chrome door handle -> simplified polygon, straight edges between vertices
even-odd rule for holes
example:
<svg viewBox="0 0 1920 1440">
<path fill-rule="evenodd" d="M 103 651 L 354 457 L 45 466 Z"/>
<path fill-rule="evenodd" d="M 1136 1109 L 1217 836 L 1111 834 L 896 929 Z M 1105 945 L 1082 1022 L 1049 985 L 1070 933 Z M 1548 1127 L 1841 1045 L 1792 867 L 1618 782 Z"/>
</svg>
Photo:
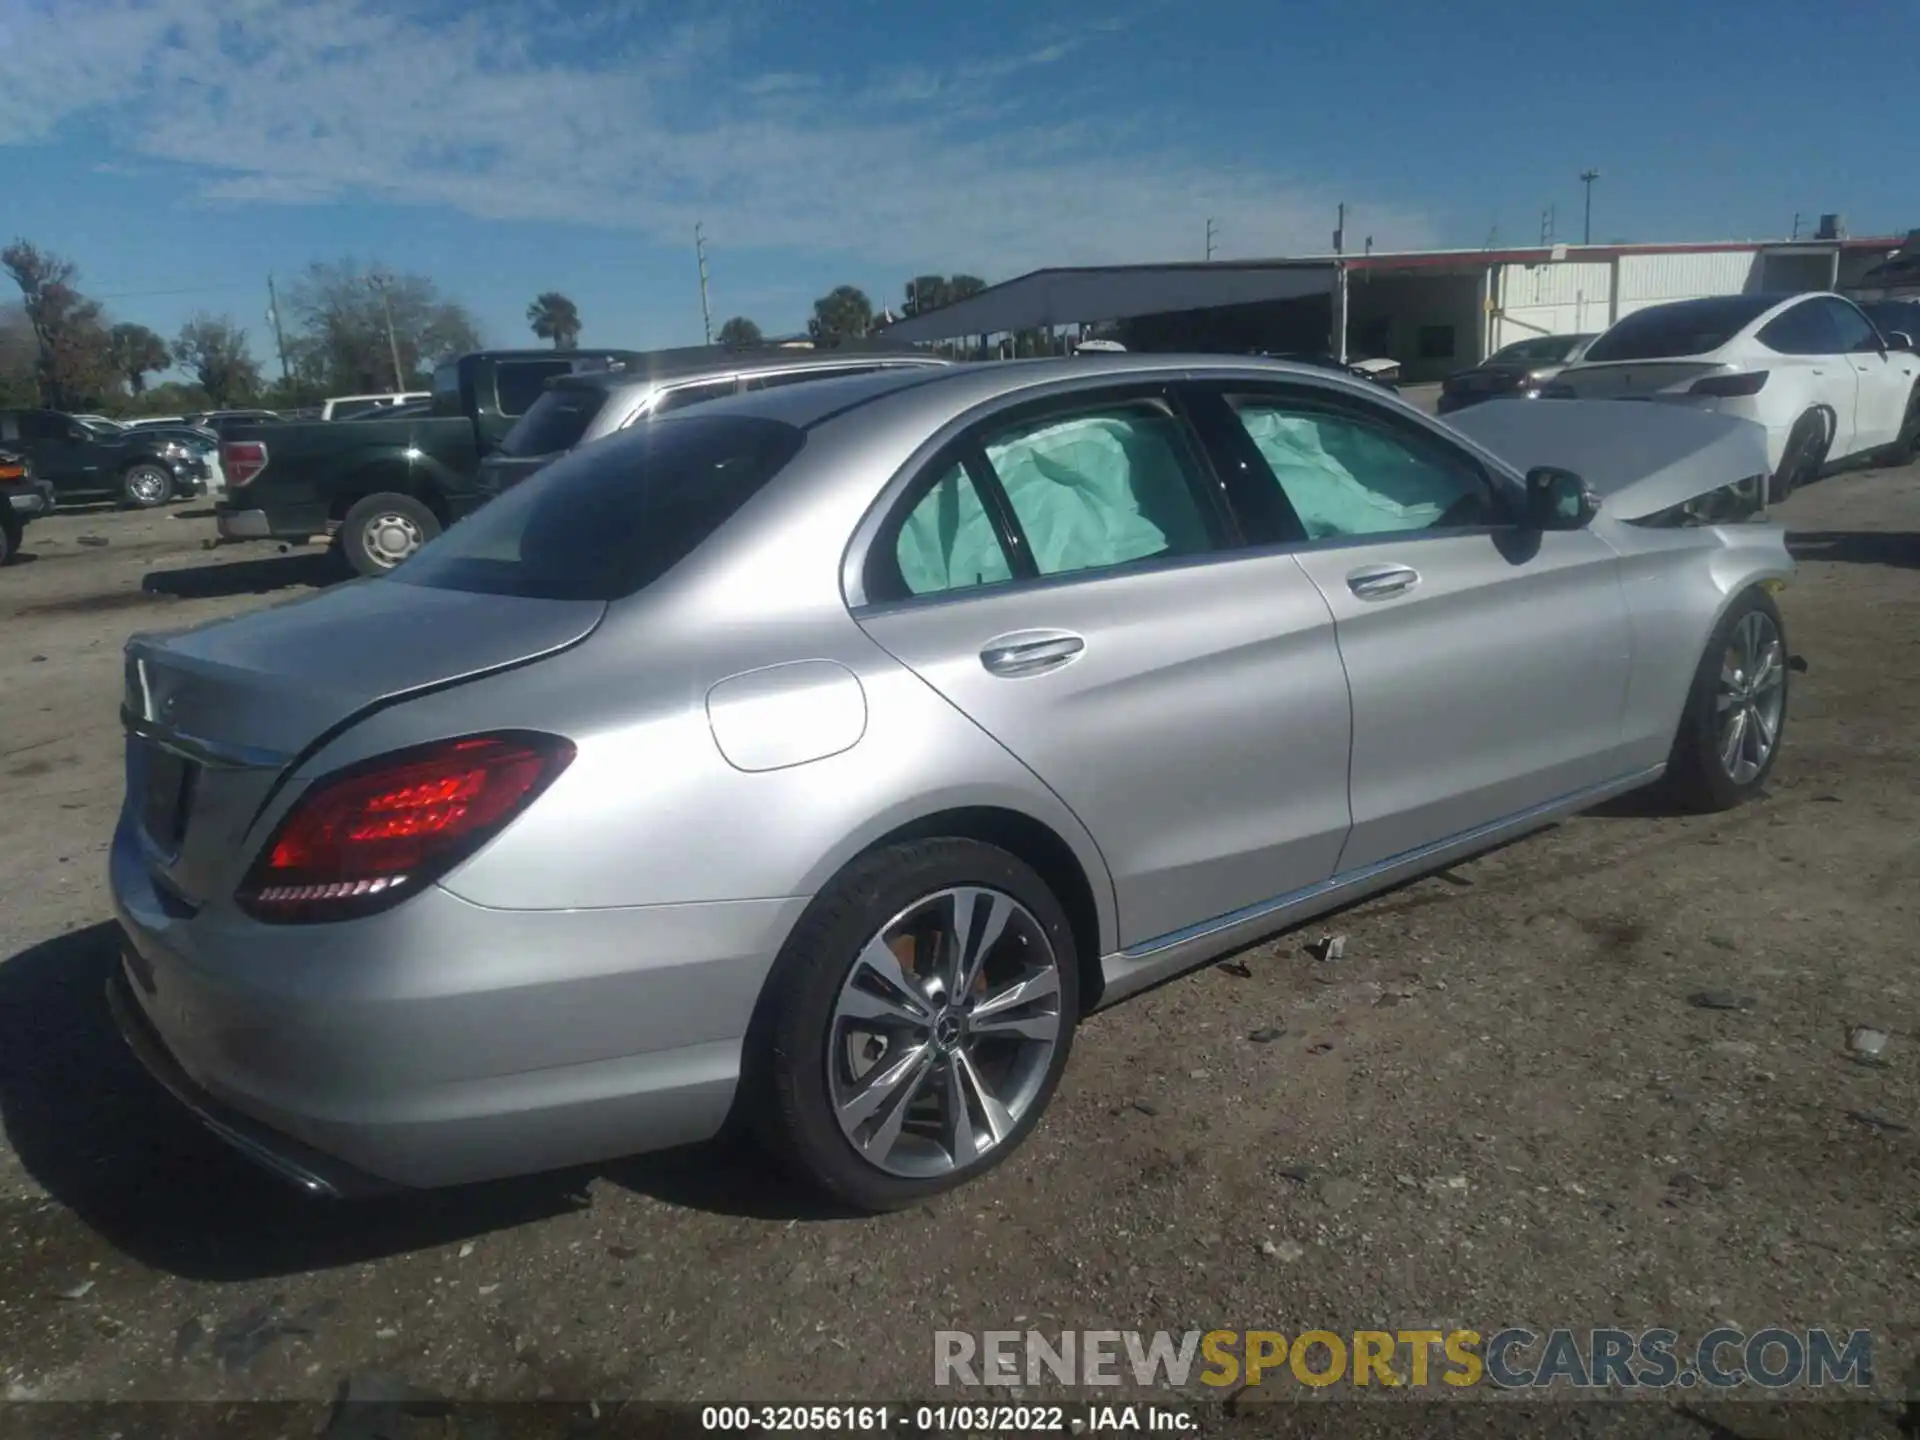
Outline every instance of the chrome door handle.
<svg viewBox="0 0 1920 1440">
<path fill-rule="evenodd" d="M 1085 649 L 1084 637 L 1069 632 L 1049 631 L 1045 632 L 1027 632 L 996 637 L 980 653 L 981 663 L 989 673 L 1006 678 L 1017 678 L 1044 673 L 1066 664 Z"/>
<path fill-rule="evenodd" d="M 1382 566 L 1353 571 L 1347 577 L 1348 586 L 1356 597 L 1366 600 L 1386 598 L 1406 592 L 1418 583 L 1419 577 L 1417 572 L 1406 566 Z"/>
</svg>

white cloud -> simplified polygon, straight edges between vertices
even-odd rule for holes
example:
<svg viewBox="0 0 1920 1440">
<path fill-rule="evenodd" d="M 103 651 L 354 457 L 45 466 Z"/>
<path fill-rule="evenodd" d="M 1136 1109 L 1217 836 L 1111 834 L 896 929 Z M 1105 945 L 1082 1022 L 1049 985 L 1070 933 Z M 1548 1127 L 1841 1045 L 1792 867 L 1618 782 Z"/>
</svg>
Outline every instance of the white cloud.
<svg viewBox="0 0 1920 1440">
<path fill-rule="evenodd" d="M 629 229 L 681 244 L 698 218 L 717 247 L 826 254 L 874 267 L 972 271 L 999 277 L 1038 265 L 1195 257 L 1209 216 L 1219 223 L 1223 257 L 1324 249 L 1335 195 L 1277 173 L 1216 163 L 1149 102 L 1132 120 L 1046 122 L 1046 86 L 1098 89 L 1100 24 L 1079 35 L 1047 35 L 1009 54 L 894 66 L 860 78 L 785 71 L 745 72 L 740 34 L 725 21 L 676 22 L 632 3 L 598 8 L 535 0 L 511 8 L 396 9 L 362 0 L 0 0 L 0 144 L 46 143 L 67 121 L 99 122 L 126 155 L 191 166 L 210 201 L 307 204 L 349 199 L 452 207 L 476 217 L 577 222 Z M 1419 214 L 1368 205 L 1361 222 L 1383 248 L 1431 238 Z M 1130 87 L 1114 84 L 1111 107 L 1125 117 Z"/>
</svg>

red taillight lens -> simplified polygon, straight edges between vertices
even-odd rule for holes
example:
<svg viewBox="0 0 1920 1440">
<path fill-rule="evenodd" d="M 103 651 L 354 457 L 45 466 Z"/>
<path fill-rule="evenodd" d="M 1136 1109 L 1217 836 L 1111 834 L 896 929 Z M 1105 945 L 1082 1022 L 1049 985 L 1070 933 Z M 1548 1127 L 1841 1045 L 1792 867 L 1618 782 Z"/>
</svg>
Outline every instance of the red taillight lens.
<svg viewBox="0 0 1920 1440">
<path fill-rule="evenodd" d="M 24 465 L 0 462 L 0 481 L 18 481 L 25 478 L 26 472 Z"/>
<path fill-rule="evenodd" d="M 1694 382 L 1689 389 L 1690 394 L 1720 397 L 1738 397 L 1756 394 L 1762 389 L 1768 379 L 1768 372 L 1763 370 L 1738 374 L 1708 376 Z"/>
<path fill-rule="evenodd" d="M 246 485 L 266 468 L 268 461 L 268 450 L 264 443 L 253 441 L 223 442 L 220 449 L 222 467 L 228 486 L 234 488 Z"/>
<path fill-rule="evenodd" d="M 390 907 L 448 871 L 500 831 L 564 770 L 576 753 L 570 742 L 550 736 L 517 733 L 466 737 L 381 757 L 319 780 L 279 824 L 235 897 L 242 908 L 261 920 L 312 922 L 350 918 Z"/>
</svg>

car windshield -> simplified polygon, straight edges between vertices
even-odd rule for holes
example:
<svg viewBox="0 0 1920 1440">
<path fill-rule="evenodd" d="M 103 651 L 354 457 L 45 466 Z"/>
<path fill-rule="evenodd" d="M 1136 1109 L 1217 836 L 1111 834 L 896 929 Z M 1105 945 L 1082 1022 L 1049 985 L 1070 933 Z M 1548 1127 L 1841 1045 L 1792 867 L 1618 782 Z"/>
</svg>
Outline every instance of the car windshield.
<svg viewBox="0 0 1920 1440">
<path fill-rule="evenodd" d="M 599 387 L 568 386 L 550 389 L 541 395 L 507 434 L 500 446 L 501 453 L 514 458 L 547 455 L 573 448 L 609 400 L 609 392 Z"/>
<path fill-rule="evenodd" d="M 455 525 L 386 578 L 425 587 L 544 599 L 614 600 L 639 591 L 689 555 L 773 478 L 804 446 L 803 430 L 761 418 L 687 416 L 642 426 L 609 443 L 594 446 L 549 467 Z"/>
<path fill-rule="evenodd" d="M 1519 342 L 1508 346 L 1495 353 L 1487 363 L 1491 365 L 1536 364 L 1555 364 L 1563 362 L 1579 342 L 1579 336 L 1551 336 Z"/>
<path fill-rule="evenodd" d="M 1781 296 L 1741 295 L 1690 300 L 1650 307 L 1625 317 L 1597 339 L 1583 357 L 1587 362 L 1624 361 L 1686 357 L 1707 354 L 1720 348 L 1761 315 L 1780 303 Z"/>
</svg>

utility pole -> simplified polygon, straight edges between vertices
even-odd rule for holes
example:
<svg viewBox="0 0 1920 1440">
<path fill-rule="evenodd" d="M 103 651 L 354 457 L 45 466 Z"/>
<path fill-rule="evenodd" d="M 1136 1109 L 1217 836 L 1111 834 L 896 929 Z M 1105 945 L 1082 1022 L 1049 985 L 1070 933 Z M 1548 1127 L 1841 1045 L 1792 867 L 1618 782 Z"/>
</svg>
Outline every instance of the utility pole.
<svg viewBox="0 0 1920 1440">
<path fill-rule="evenodd" d="M 282 372 L 283 386 L 290 388 L 291 382 L 290 372 L 285 341 L 278 308 L 273 276 L 271 272 L 267 278 L 269 297 L 269 308 L 267 317 L 274 334 Z"/>
<path fill-rule="evenodd" d="M 1582 170 L 1579 177 L 1585 189 L 1585 212 L 1583 228 L 1583 245 L 1591 245 L 1592 184 L 1602 175 L 1597 168 Z"/>
<path fill-rule="evenodd" d="M 1791 238 L 1795 241 L 1799 240 L 1802 224 L 1802 216 L 1800 212 L 1795 212 L 1793 216 L 1792 233 Z"/>
<path fill-rule="evenodd" d="M 1552 244 L 1555 237 L 1556 207 L 1550 204 L 1541 214 L 1540 244 L 1544 247 Z"/>
<path fill-rule="evenodd" d="M 1205 257 L 1208 262 L 1212 261 L 1215 251 L 1215 239 L 1217 232 L 1215 220 L 1209 217 L 1206 221 L 1206 232 Z"/>
<path fill-rule="evenodd" d="M 694 227 L 704 331 L 706 344 L 711 345 L 713 340 L 708 288 L 708 274 L 702 225 L 699 221 Z"/>
<path fill-rule="evenodd" d="M 1342 202 L 1337 205 L 1337 218 L 1336 227 L 1333 233 L 1333 249 L 1336 254 L 1344 253 L 1344 237 L 1346 205 Z"/>
<path fill-rule="evenodd" d="M 374 271 L 367 276 L 366 282 L 371 289 L 380 296 L 393 371 L 395 393 L 401 393 L 406 390 L 390 305 L 390 292 L 392 277 L 383 271 Z"/>
</svg>

